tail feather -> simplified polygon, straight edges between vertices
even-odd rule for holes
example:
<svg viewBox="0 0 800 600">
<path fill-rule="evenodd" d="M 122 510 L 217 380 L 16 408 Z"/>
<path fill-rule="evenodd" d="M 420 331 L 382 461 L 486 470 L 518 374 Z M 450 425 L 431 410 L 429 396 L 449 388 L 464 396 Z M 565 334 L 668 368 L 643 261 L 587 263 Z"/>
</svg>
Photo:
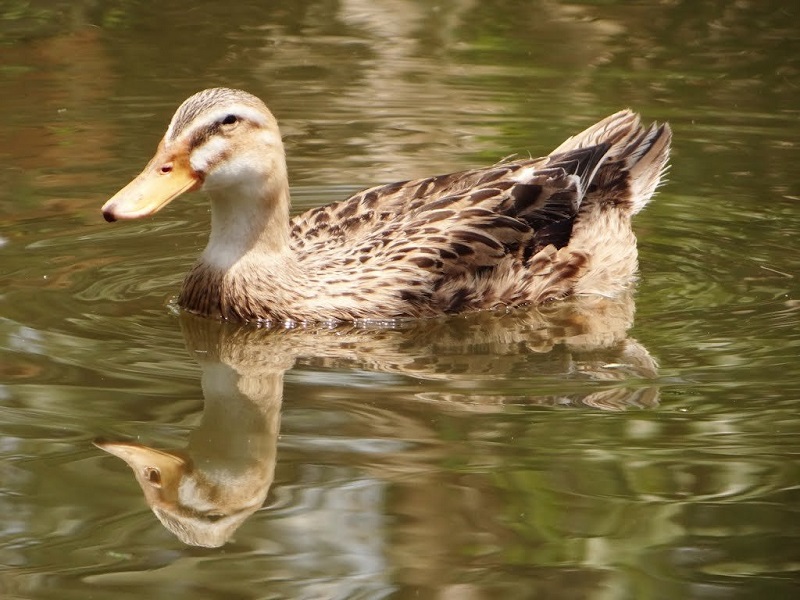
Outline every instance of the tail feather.
<svg viewBox="0 0 800 600">
<path fill-rule="evenodd" d="M 568 139 L 552 152 L 551 156 L 606 143 L 610 146 L 603 163 L 604 167 L 598 175 L 597 184 L 602 188 L 605 179 L 617 179 L 611 175 L 624 171 L 627 176 L 627 196 L 626 200 L 632 214 L 636 214 L 645 207 L 654 193 L 667 169 L 672 133 L 668 124 L 652 124 L 647 128 L 643 127 L 638 114 L 626 109 L 609 116 L 576 135 Z"/>
<path fill-rule="evenodd" d="M 628 145 L 632 137 L 636 136 L 642 129 L 639 115 L 630 110 L 626 109 L 613 114 L 596 123 L 580 133 L 568 138 L 550 154 L 559 154 L 607 142 L 611 146 L 608 158 L 613 159 L 619 154 L 620 150 Z"/>
<path fill-rule="evenodd" d="M 668 163 L 672 134 L 671 129 L 668 124 L 653 124 L 646 133 L 645 137 L 626 160 L 629 173 L 629 183 L 631 191 L 632 212 L 635 214 L 645 207 L 656 190 L 668 168 Z"/>
</svg>

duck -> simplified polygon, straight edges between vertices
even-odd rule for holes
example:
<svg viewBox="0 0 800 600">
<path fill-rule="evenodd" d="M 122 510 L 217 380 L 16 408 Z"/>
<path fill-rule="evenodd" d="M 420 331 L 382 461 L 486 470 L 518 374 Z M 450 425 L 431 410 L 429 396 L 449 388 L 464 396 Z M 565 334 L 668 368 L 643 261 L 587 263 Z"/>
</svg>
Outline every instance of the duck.
<svg viewBox="0 0 800 600">
<path fill-rule="evenodd" d="M 284 146 L 276 118 L 259 97 L 239 89 L 209 88 L 190 96 L 177 108 L 155 153 L 142 172 L 104 204 L 101 212 L 108 223 L 151 216 L 179 196 L 202 189 L 210 200 L 211 227 L 207 245 L 183 281 L 176 303 L 185 311 L 210 318 L 266 324 L 329 323 L 431 318 L 468 312 L 536 306 L 574 296 L 618 297 L 636 281 L 638 266 L 637 240 L 630 221 L 648 204 L 667 169 L 672 133 L 668 123 L 643 125 L 638 114 L 629 109 L 612 114 L 568 139 L 544 157 L 504 160 L 487 167 L 375 186 L 339 201 L 292 216 Z"/>
</svg>

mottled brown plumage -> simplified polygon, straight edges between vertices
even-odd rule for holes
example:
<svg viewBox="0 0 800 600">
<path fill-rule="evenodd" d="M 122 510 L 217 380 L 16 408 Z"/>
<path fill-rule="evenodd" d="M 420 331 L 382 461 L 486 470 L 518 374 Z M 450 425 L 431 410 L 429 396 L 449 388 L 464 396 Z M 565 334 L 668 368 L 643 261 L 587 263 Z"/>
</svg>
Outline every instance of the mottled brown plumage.
<svg viewBox="0 0 800 600">
<path fill-rule="evenodd" d="M 183 192 L 203 187 L 212 199 L 212 229 L 208 246 L 184 282 L 178 302 L 184 309 L 211 317 L 268 322 L 415 318 L 541 303 L 575 294 L 617 295 L 629 286 L 637 270 L 636 240 L 631 228 L 631 217 L 646 205 L 656 188 L 668 161 L 671 133 L 667 124 L 643 127 L 635 113 L 621 110 L 560 145 L 550 156 L 503 163 L 491 167 L 374 187 L 339 202 L 289 218 L 289 195 L 283 147 L 275 119 L 261 101 L 246 92 L 218 88 L 194 94 L 177 110 L 156 155 L 141 174 L 102 208 L 108 221 L 149 215 Z"/>
</svg>

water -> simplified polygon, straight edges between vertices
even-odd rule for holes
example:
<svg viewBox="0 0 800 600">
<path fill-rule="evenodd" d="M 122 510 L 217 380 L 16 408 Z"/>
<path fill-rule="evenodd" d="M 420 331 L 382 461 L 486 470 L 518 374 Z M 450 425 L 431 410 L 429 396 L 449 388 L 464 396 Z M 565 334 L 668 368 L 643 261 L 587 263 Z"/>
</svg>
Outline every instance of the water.
<svg viewBox="0 0 800 600">
<path fill-rule="evenodd" d="M 800 365 L 800 213 L 797 9 L 777 1 L 721 3 L 457 1 L 328 2 L 248 3 L 8 2 L 0 6 L 0 258 L 0 590 L 6 598 L 794 598 L 800 585 L 800 518 L 798 514 Z M 510 154 L 544 153 L 589 123 L 626 105 L 674 127 L 671 180 L 636 222 L 642 277 L 632 299 L 369 329 L 347 327 L 274 332 L 225 326 L 178 314 L 172 306 L 183 274 L 205 242 L 208 208 L 201 196 L 182 198 L 151 220 L 111 225 L 102 221 L 98 207 L 148 161 L 175 106 L 191 93 L 209 85 L 242 86 L 265 99 L 283 125 L 296 211 L 341 198 L 365 185 L 491 163 Z M 151 511 L 148 500 L 169 523 L 174 480 L 195 477 L 198 509 L 170 530 Z M 163 466 L 157 486 L 141 468 L 142 489 L 125 463 L 93 444 L 134 449 Z"/>
</svg>

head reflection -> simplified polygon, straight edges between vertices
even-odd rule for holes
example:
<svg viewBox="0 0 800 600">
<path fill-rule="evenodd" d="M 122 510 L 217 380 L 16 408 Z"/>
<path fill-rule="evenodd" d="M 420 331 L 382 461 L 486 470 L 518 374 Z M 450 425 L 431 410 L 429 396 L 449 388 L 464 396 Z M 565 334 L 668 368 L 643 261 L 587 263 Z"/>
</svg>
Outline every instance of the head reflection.
<svg viewBox="0 0 800 600">
<path fill-rule="evenodd" d="M 248 516 L 263 505 L 274 476 L 277 439 L 279 433 L 284 374 L 294 359 L 262 354 L 268 350 L 259 344 L 249 344 L 245 329 L 237 337 L 235 326 L 183 315 L 181 325 L 189 353 L 196 357 L 202 369 L 203 413 L 199 427 L 190 434 L 188 445 L 184 450 L 162 450 L 135 443 L 96 440 L 98 447 L 124 460 L 132 469 L 150 507 L 164 526 L 186 544 L 209 547 L 222 546 Z"/>
</svg>

